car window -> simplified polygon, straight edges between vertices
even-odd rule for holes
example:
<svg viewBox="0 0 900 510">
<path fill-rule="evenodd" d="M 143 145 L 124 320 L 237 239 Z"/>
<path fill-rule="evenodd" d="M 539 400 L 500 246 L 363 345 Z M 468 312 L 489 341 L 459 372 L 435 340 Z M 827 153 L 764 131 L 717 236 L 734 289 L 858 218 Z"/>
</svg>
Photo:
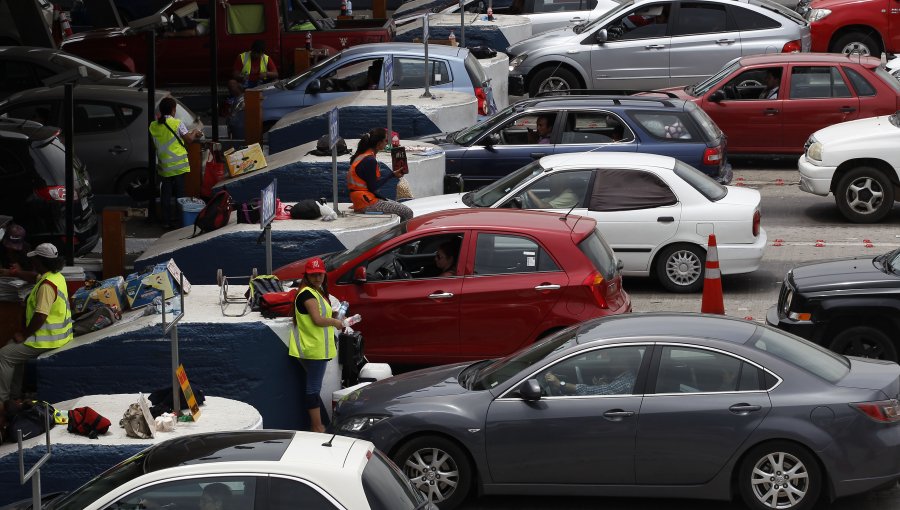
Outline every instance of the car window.
<svg viewBox="0 0 900 510">
<path fill-rule="evenodd" d="M 41 86 L 38 76 L 34 73 L 34 66 L 28 63 L 14 60 L 0 61 L 0 91 L 8 94 Z"/>
<path fill-rule="evenodd" d="M 633 141 L 633 135 L 623 120 L 614 114 L 606 112 L 590 111 L 570 111 L 567 116 L 561 136 L 560 143 L 565 144 L 593 144 Z"/>
<path fill-rule="evenodd" d="M 627 395 L 634 393 L 637 378 L 647 346 L 622 346 L 602 349 L 596 349 L 567 358 L 537 373 L 535 377 L 541 386 L 543 396 L 551 397 L 558 396 Z"/>
<path fill-rule="evenodd" d="M 679 112 L 629 111 L 628 115 L 642 126 L 652 137 L 662 140 L 687 141 L 695 141 L 699 136 L 697 129 L 689 119 L 685 117 L 687 113 Z"/>
<path fill-rule="evenodd" d="M 123 127 L 120 123 L 114 106 L 109 104 L 104 104 L 81 102 L 76 102 L 74 109 L 74 128 L 76 133 L 80 134 L 104 132 L 114 131 Z"/>
<path fill-rule="evenodd" d="M 900 95 L 900 69 L 894 71 L 894 74 L 883 68 L 879 66 L 872 71 L 892 88 L 896 92 Z"/>
<path fill-rule="evenodd" d="M 781 359 L 797 367 L 813 374 L 831 383 L 835 383 L 842 379 L 850 371 L 850 363 L 847 358 L 806 340 L 765 326 L 759 326 L 758 333 L 746 341 L 749 346 Z"/>
<path fill-rule="evenodd" d="M 285 88 L 292 90 L 307 79 L 317 75 L 324 69 L 330 68 L 332 64 L 342 58 L 344 52 L 340 52 L 321 61 L 299 74 L 287 80 L 285 83 Z"/>
<path fill-rule="evenodd" d="M 588 236 L 579 243 L 579 248 L 588 258 L 596 270 L 608 281 L 613 279 L 617 270 L 617 260 L 612 250 L 605 241 L 600 232 L 599 227 L 595 227 L 594 232 Z"/>
<path fill-rule="evenodd" d="M 628 12 L 611 22 L 607 27 L 607 36 L 609 41 L 652 38 L 665 36 L 668 30 L 668 22 L 672 4 L 666 3 L 646 4 Z"/>
<path fill-rule="evenodd" d="M 425 500 L 424 494 L 413 486 L 408 478 L 379 450 L 374 450 L 362 473 L 361 480 L 364 492 L 369 503 L 371 510 L 416 510 Z"/>
<path fill-rule="evenodd" d="M 117 105 L 120 114 L 124 125 L 127 126 L 131 124 L 135 120 L 141 117 L 142 109 L 133 106 L 127 105 Z M 187 123 L 185 127 L 190 126 L 190 123 Z M 184 120 L 181 121 L 185 122 Z"/>
<path fill-rule="evenodd" d="M 588 10 L 593 10 L 597 4 L 597 0 L 580 0 L 568 1 L 546 0 L 535 0 L 534 5 L 534 13 L 555 12 L 581 11 Z"/>
<path fill-rule="evenodd" d="M 483 207 L 490 207 L 508 194 L 522 183 L 527 181 L 533 177 L 539 175 L 545 171 L 539 160 L 537 160 L 505 176 L 500 179 L 477 190 L 466 194 L 463 198 L 463 202 L 470 206 Z"/>
<path fill-rule="evenodd" d="M 2 115 L 9 118 L 32 120 L 46 125 L 56 125 L 58 128 L 61 123 L 59 116 L 59 103 L 54 101 L 45 101 L 11 105 L 4 110 Z"/>
<path fill-rule="evenodd" d="M 697 123 L 705 135 L 706 142 L 717 142 L 722 138 L 723 134 L 721 130 L 703 109 L 699 107 L 693 102 L 685 102 L 685 109 L 689 114 Z"/>
<path fill-rule="evenodd" d="M 780 23 L 776 20 L 770 17 L 748 9 L 734 5 L 729 5 L 728 8 L 731 13 L 731 19 L 735 21 L 740 31 L 747 31 L 769 29 L 780 28 Z"/>
<path fill-rule="evenodd" d="M 194 508 L 202 510 L 237 508 L 252 510 L 255 506 L 257 478 L 249 476 L 223 476 L 189 478 L 156 484 L 145 488 L 136 490 L 120 498 L 105 508 L 111 510 L 146 508 Z"/>
<path fill-rule="evenodd" d="M 110 74 L 109 70 L 83 58 L 67 53 L 59 52 L 52 55 L 49 59 L 49 61 L 61 67 L 68 68 L 73 68 L 79 66 L 84 66 L 87 73 L 87 78 L 93 81 L 96 81 L 109 76 Z"/>
<path fill-rule="evenodd" d="M 278 476 L 269 477 L 268 510 L 293 510 L 297 509 L 310 510 L 332 510 L 340 508 L 322 493 L 321 489 L 307 482 Z M 252 501 L 250 506 L 233 508 L 252 508 Z M 227 506 L 222 510 L 227 510 Z"/>
<path fill-rule="evenodd" d="M 770 100 L 778 98 L 783 68 L 779 66 L 754 68 L 743 71 L 727 82 L 721 89 L 725 95 L 725 100 Z"/>
<path fill-rule="evenodd" d="M 674 173 L 686 182 L 710 201 L 717 201 L 723 198 L 727 195 L 727 188 L 717 182 L 709 176 L 693 167 L 677 160 L 674 167 Z"/>
<path fill-rule="evenodd" d="M 516 145 L 553 144 L 552 134 L 557 117 L 556 113 L 542 113 L 522 115 L 513 118 L 499 126 L 487 136 L 492 145 Z M 549 126 L 543 133 L 538 127 L 539 118 Z"/>
<path fill-rule="evenodd" d="M 583 205 L 589 182 L 593 174 L 592 170 L 557 172 L 543 177 L 531 183 L 512 199 L 524 209 L 569 209 Z"/>
<path fill-rule="evenodd" d="M 462 246 L 463 234 L 458 232 L 418 237 L 390 250 L 376 256 L 366 266 L 367 280 L 380 281 L 407 280 L 417 278 L 452 277 L 461 275 L 459 255 Z"/>
<path fill-rule="evenodd" d="M 680 6 L 677 17 L 672 30 L 672 36 L 680 36 L 698 34 L 722 32 L 732 30 L 728 23 L 728 18 L 725 5 L 706 3 L 696 3 L 682 2 Z"/>
<path fill-rule="evenodd" d="M 666 183 L 655 174 L 641 170 L 627 169 L 611 169 L 605 168 L 596 170 L 596 175 L 591 192 L 588 198 L 588 210 L 593 211 L 608 212 L 647 209 L 672 205 L 677 203 L 678 199 Z M 631 192 L 622 192 L 627 189 Z"/>
<path fill-rule="evenodd" d="M 722 80 L 731 75 L 734 71 L 740 67 L 740 58 L 738 57 L 729 62 L 713 75 L 697 84 L 690 86 L 685 89 L 686 92 L 694 97 L 698 97 L 701 96 L 716 85 Z"/>
<path fill-rule="evenodd" d="M 847 75 L 847 76 L 858 96 L 875 96 L 877 91 L 873 85 L 862 75 L 854 69 L 847 67 L 842 67 Z"/>
<path fill-rule="evenodd" d="M 407 222 L 402 222 L 367 239 L 353 248 L 347 250 L 323 257 L 327 270 L 332 270 L 352 260 L 382 243 L 400 236 L 407 232 Z"/>
<path fill-rule="evenodd" d="M 469 53 L 465 59 L 464 64 L 468 75 L 474 87 L 481 87 L 487 80 L 487 78 L 482 65 L 473 54 Z"/>
<path fill-rule="evenodd" d="M 508 356 L 495 361 L 478 372 L 470 387 L 474 390 L 484 390 L 493 388 L 505 382 L 511 378 L 555 353 L 566 350 L 576 345 L 578 326 L 565 329 L 518 351 Z"/>
<path fill-rule="evenodd" d="M 837 67 L 827 66 L 798 66 L 791 69 L 791 82 L 790 99 L 844 97 L 851 97 L 852 95 Z"/>
<path fill-rule="evenodd" d="M 414 88 L 424 88 L 425 80 L 425 63 L 424 58 L 395 57 L 393 70 L 394 74 L 394 80 L 397 88 L 405 89 Z M 429 58 L 429 65 L 431 72 L 430 85 L 434 86 L 452 82 L 452 78 L 446 61 Z"/>
<path fill-rule="evenodd" d="M 755 391 L 760 389 L 760 376 L 758 368 L 737 358 L 720 352 L 695 348 L 667 346 L 662 348 L 655 388 L 655 393 L 689 393 Z"/>
<path fill-rule="evenodd" d="M 344 92 L 377 89 L 381 75 L 382 58 L 369 58 L 346 63 L 320 77 L 321 91 L 326 92 Z M 398 59 L 394 59 L 395 84 L 400 88 L 410 88 L 400 86 L 397 71 L 398 65 Z M 421 82 L 419 86 L 425 86 Z"/>
<path fill-rule="evenodd" d="M 535 240 L 522 236 L 488 233 L 480 233 L 477 238 L 474 267 L 474 274 L 479 275 L 491 275 L 559 271 L 559 267 L 548 253 Z"/>
</svg>

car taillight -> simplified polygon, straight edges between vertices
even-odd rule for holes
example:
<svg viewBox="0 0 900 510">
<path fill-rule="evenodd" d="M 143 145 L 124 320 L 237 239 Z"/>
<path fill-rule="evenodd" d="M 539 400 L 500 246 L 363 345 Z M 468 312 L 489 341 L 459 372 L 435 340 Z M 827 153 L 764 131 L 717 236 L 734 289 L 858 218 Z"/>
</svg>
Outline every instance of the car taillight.
<svg viewBox="0 0 900 510">
<path fill-rule="evenodd" d="M 36 188 L 35 193 L 42 199 L 50 201 L 65 201 L 66 197 L 66 191 L 65 186 L 47 186 L 49 187 Z M 79 200 L 77 189 L 73 195 L 73 200 Z"/>
<path fill-rule="evenodd" d="M 759 210 L 756 210 L 753 216 L 752 231 L 753 237 L 758 237 L 760 232 L 761 214 Z"/>
<path fill-rule="evenodd" d="M 886 423 L 893 423 L 900 422 L 900 402 L 896 399 L 890 399 L 890 400 L 856 403 L 849 404 L 854 407 L 870 418 L 876 421 Z"/>
<path fill-rule="evenodd" d="M 597 304 L 600 308 L 607 309 L 609 308 L 605 295 L 606 287 L 604 284 L 605 280 L 601 274 L 595 271 L 589 275 L 583 282 L 581 285 L 588 286 Z"/>
<path fill-rule="evenodd" d="M 481 87 L 475 87 L 474 90 L 477 100 L 477 109 L 479 115 L 488 115 L 487 106 L 487 97 L 483 88 Z"/>
<path fill-rule="evenodd" d="M 800 40 L 793 40 L 784 44 L 782 49 L 782 53 L 800 52 L 802 48 Z"/>
<path fill-rule="evenodd" d="M 703 164 L 710 166 L 716 165 L 720 165 L 722 161 L 722 150 L 720 145 L 716 147 L 706 149 L 703 156 Z"/>
</svg>

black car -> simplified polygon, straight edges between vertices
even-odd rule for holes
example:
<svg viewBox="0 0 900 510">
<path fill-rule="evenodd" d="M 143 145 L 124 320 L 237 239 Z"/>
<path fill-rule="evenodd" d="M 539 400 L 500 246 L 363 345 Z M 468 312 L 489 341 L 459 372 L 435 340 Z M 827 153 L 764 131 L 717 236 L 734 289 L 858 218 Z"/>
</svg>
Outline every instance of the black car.
<svg viewBox="0 0 900 510">
<path fill-rule="evenodd" d="M 32 121 L 13 119 L 0 119 L 0 215 L 12 216 L 15 222 L 26 228 L 28 241 L 33 245 L 45 242 L 53 243 L 59 248 L 63 248 L 66 230 L 65 219 L 65 148 L 58 138 L 58 128 L 46 126 Z M 84 167 L 76 157 L 74 164 L 75 175 L 74 208 L 75 255 L 81 255 L 90 251 L 98 242 L 98 224 L 93 205 L 93 195 Z"/>
<path fill-rule="evenodd" d="M 900 267 L 900 249 L 873 257 L 862 257 L 814 263 L 793 268 L 785 276 L 777 304 L 768 310 L 766 319 L 768 324 L 815 342 L 840 354 L 897 361 L 900 348 Z"/>
</svg>

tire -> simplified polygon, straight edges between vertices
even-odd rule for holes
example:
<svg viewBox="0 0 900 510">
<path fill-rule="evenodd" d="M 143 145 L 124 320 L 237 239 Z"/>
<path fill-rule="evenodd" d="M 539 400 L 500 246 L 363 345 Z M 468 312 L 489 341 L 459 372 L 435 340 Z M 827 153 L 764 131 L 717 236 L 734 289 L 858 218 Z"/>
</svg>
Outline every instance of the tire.
<svg viewBox="0 0 900 510">
<path fill-rule="evenodd" d="M 841 177 L 834 191 L 836 204 L 842 215 L 848 220 L 855 223 L 873 223 L 884 219 L 892 210 L 894 203 L 894 185 L 884 173 L 874 167 L 862 166 L 851 170 Z"/>
<path fill-rule="evenodd" d="M 127 194 L 128 187 L 132 184 L 138 184 L 145 183 L 148 181 L 146 168 L 135 168 L 127 171 L 120 176 L 116 182 L 115 187 L 115 192 L 118 194 Z"/>
<path fill-rule="evenodd" d="M 564 68 L 556 68 L 555 66 L 544 68 L 535 73 L 529 82 L 529 96 L 532 98 L 543 92 L 547 95 L 567 95 L 569 90 L 581 88 L 580 79 L 571 71 Z"/>
<path fill-rule="evenodd" d="M 457 507 L 465 500 L 469 493 L 473 476 L 471 464 L 465 452 L 456 444 L 448 439 L 436 436 L 423 436 L 414 439 L 403 445 L 394 456 L 394 461 L 415 487 L 422 491 L 428 498 L 442 510 L 451 510 Z"/>
<path fill-rule="evenodd" d="M 855 326 L 845 329 L 836 335 L 829 346 L 831 350 L 839 354 L 892 361 L 897 362 L 898 360 L 896 347 L 889 336 L 877 328 L 869 326 Z"/>
<path fill-rule="evenodd" d="M 881 46 L 877 40 L 866 33 L 855 31 L 846 34 L 836 39 L 831 46 L 830 51 L 834 53 L 842 53 L 844 54 L 857 53 L 864 55 L 880 56 L 881 52 Z"/>
<path fill-rule="evenodd" d="M 780 510 L 807 510 L 813 508 L 822 492 L 823 478 L 817 461 L 804 447 L 785 441 L 775 441 L 759 445 L 748 452 L 739 468 L 738 483 L 743 501 L 748 508 L 762 510 L 776 508 Z M 778 489 L 773 488 L 778 484 Z"/>
<path fill-rule="evenodd" d="M 655 270 L 657 278 L 667 291 L 679 293 L 691 293 L 700 291 L 703 286 L 706 255 L 705 251 L 697 245 L 685 244 L 675 244 L 666 247 L 661 251 L 656 260 Z"/>
</svg>

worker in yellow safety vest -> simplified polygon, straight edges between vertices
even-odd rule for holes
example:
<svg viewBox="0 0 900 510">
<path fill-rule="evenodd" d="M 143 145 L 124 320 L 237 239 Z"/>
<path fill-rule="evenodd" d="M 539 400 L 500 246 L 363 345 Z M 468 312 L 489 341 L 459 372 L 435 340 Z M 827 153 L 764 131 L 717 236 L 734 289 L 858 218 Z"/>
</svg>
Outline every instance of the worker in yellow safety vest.
<svg viewBox="0 0 900 510">
<path fill-rule="evenodd" d="M 274 62 L 265 52 L 265 42 L 261 40 L 254 40 L 250 51 L 244 52 L 237 56 L 233 65 L 232 79 L 227 83 L 232 102 L 243 94 L 244 89 L 255 87 L 260 84 L 278 79 L 278 72 Z"/>
<path fill-rule="evenodd" d="M 174 228 L 175 224 L 172 215 L 172 198 L 176 199 L 182 196 L 184 191 L 184 175 L 190 171 L 190 167 L 186 145 L 200 139 L 203 135 L 200 129 L 189 130 L 182 121 L 175 117 L 177 102 L 171 97 L 165 97 L 159 103 L 159 118 L 150 124 L 149 130 L 155 144 L 157 157 L 157 172 L 161 179 L 160 207 L 161 219 L 167 229 Z"/>
<path fill-rule="evenodd" d="M 66 282 L 61 272 L 63 261 L 59 256 L 57 249 L 51 243 L 42 243 L 26 254 L 37 273 L 22 271 L 18 273 L 17 277 L 36 282 L 26 300 L 25 328 L 13 335 L 13 341 L 0 348 L 0 402 L 5 402 L 12 397 L 21 398 L 23 369 L 26 362 L 37 357 L 48 350 L 60 347 L 68 343 L 73 337 L 73 325 Z"/>
</svg>

